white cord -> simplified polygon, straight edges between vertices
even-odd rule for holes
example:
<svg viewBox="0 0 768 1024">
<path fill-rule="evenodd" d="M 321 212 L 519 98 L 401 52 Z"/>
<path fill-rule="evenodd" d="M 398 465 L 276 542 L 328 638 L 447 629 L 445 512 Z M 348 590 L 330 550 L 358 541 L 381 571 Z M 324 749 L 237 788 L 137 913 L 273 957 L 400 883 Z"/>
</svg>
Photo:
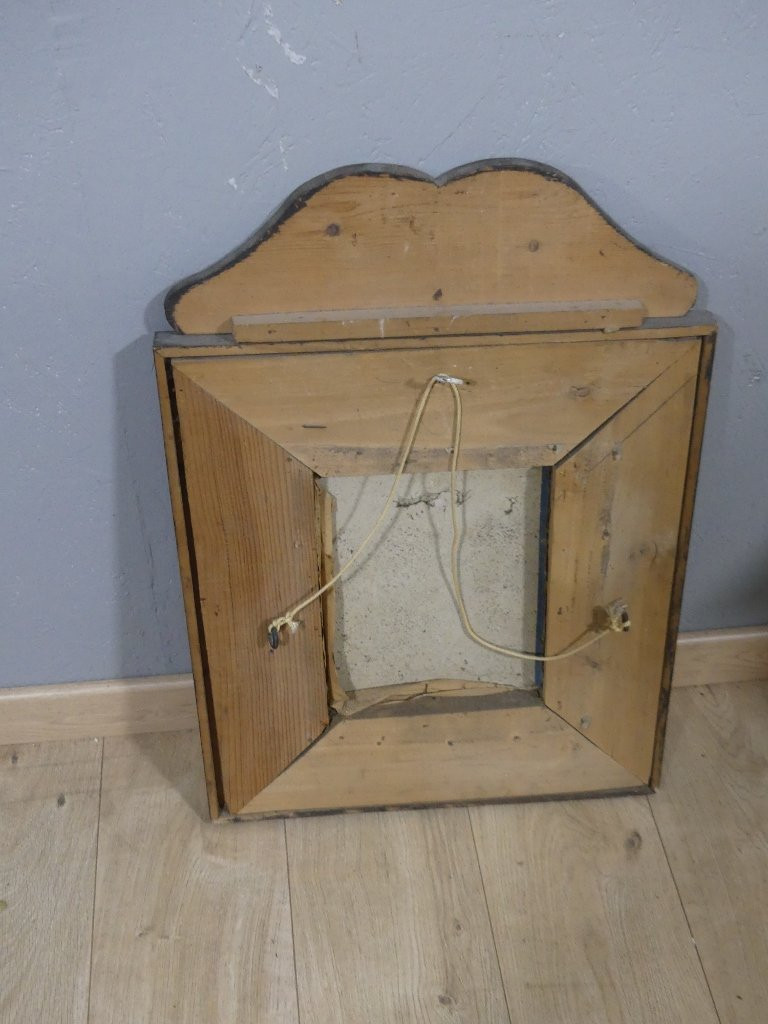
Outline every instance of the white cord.
<svg viewBox="0 0 768 1024">
<path fill-rule="evenodd" d="M 450 470 L 450 488 L 452 531 L 451 570 L 454 596 L 465 630 L 476 643 L 496 653 L 523 660 L 535 662 L 549 662 L 568 658 L 592 645 L 609 631 L 623 632 L 629 629 L 629 617 L 623 602 L 614 602 L 605 608 L 607 622 L 596 630 L 584 630 L 590 635 L 580 643 L 575 643 L 554 655 L 538 655 L 501 646 L 493 643 L 478 634 L 470 622 L 462 593 L 459 570 L 459 559 L 461 540 L 457 512 L 458 507 L 457 492 L 457 468 L 460 452 L 463 413 L 461 395 L 455 379 L 448 379 L 444 382 L 449 386 L 453 394 L 455 411 L 453 445 Z"/>
<path fill-rule="evenodd" d="M 590 634 L 586 639 L 554 655 L 539 655 L 500 646 L 489 641 L 478 634 L 470 622 L 462 594 L 459 575 L 460 533 L 457 512 L 458 505 L 456 480 L 461 441 L 463 416 L 462 401 L 459 387 L 466 383 L 462 379 L 441 373 L 432 376 L 425 386 L 415 410 L 395 476 L 382 510 L 363 541 L 333 577 L 294 607 L 272 621 L 268 628 L 268 641 L 273 652 L 279 645 L 279 633 L 284 625 L 294 632 L 298 627 L 295 616 L 338 582 L 358 559 L 376 535 L 390 508 L 414 445 L 416 436 L 428 401 L 434 386 L 439 383 L 450 387 L 454 401 L 454 420 L 453 443 L 450 471 L 450 491 L 452 528 L 451 571 L 454 596 L 462 622 L 467 633 L 478 644 L 497 653 L 524 660 L 538 662 L 556 661 L 572 656 L 598 641 L 607 632 L 626 632 L 629 628 L 629 618 L 625 603 L 618 601 L 604 607 L 605 624 L 596 629 L 589 627 L 584 632 Z"/>
<path fill-rule="evenodd" d="M 381 512 L 367 535 L 356 550 L 333 577 L 317 590 L 294 607 L 271 622 L 268 628 L 269 643 L 273 650 L 278 646 L 280 629 L 285 625 L 295 631 L 295 616 L 302 610 L 336 584 L 359 558 L 376 534 L 392 503 L 409 457 L 431 392 L 436 383 L 447 383 L 459 378 L 447 378 L 446 375 L 438 374 L 429 379 L 423 390 L 415 411 L 393 482 Z"/>
</svg>

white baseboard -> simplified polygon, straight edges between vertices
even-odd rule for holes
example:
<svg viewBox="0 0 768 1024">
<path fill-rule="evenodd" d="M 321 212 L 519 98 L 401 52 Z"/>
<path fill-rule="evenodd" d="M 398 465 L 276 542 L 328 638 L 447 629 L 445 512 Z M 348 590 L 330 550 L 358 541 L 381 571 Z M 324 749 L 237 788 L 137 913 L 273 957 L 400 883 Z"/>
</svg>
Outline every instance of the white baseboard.
<svg viewBox="0 0 768 1024">
<path fill-rule="evenodd" d="M 179 675 L 107 680 L 53 685 L 37 685 L 0 689 L 0 745 L 95 736 L 122 735 L 187 729 L 197 726 L 192 675 Z"/>
<path fill-rule="evenodd" d="M 678 640 L 673 681 L 674 686 L 705 685 L 718 683 L 768 680 L 768 626 L 763 626 L 681 633 Z"/>
<path fill-rule="evenodd" d="M 197 720 L 192 675 L 176 675 L 0 689 L 0 745 L 95 736 L 125 735 L 197 728 Z M 768 679 L 768 626 L 684 633 L 679 636 L 673 686 L 683 686 Z"/>
</svg>

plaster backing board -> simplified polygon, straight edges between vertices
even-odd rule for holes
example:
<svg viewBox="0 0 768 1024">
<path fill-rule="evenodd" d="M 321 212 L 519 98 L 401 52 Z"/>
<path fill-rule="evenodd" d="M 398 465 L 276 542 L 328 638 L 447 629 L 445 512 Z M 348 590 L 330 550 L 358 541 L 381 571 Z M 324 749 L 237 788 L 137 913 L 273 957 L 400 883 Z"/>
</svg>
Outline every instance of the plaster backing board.
<svg viewBox="0 0 768 1024">
<path fill-rule="evenodd" d="M 484 649 L 464 633 L 450 585 L 451 522 L 449 473 L 417 473 L 403 478 L 396 501 L 385 524 L 366 555 L 336 587 L 337 619 L 334 655 L 341 685 L 347 690 L 405 682 L 444 678 L 502 682 L 528 688 L 534 684 L 532 665 Z M 470 470 L 459 475 L 460 520 L 462 525 L 461 580 L 469 616 L 476 630 L 492 642 L 531 651 L 535 646 L 541 470 L 537 469 Z M 336 569 L 357 548 L 380 512 L 392 483 L 392 476 L 329 477 L 323 482 L 336 500 L 334 542 Z"/>
</svg>

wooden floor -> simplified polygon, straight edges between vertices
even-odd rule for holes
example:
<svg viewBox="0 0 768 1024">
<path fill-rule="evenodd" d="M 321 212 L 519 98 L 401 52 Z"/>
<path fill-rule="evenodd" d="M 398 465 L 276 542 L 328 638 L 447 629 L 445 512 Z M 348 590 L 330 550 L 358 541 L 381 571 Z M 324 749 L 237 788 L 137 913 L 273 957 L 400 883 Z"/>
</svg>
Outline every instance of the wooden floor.
<svg viewBox="0 0 768 1024">
<path fill-rule="evenodd" d="M 746 683 L 674 691 L 663 787 L 654 797 L 367 814 L 219 825 L 205 824 L 200 758 L 194 733 L 169 733 L 0 748 L 0 1020 L 5 1024 L 261 1024 L 386 1024 L 442 1022 L 481 1024 L 763 1024 L 768 1018 L 768 684 Z"/>
</svg>

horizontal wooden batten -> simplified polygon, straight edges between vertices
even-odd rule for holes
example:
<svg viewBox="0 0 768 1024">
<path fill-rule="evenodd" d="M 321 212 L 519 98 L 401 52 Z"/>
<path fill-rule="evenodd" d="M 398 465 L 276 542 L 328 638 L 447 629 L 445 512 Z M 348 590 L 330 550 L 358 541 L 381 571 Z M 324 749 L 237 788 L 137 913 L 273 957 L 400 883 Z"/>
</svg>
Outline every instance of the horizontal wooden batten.
<svg viewBox="0 0 768 1024">
<path fill-rule="evenodd" d="M 392 317 L 387 328 L 389 333 L 382 339 L 377 320 L 373 322 L 376 329 L 364 336 L 341 338 L 328 337 L 328 326 L 322 322 L 311 322 L 317 336 L 310 333 L 309 324 L 305 324 L 305 340 L 288 340 L 272 337 L 258 341 L 239 340 L 231 333 L 215 335 L 203 334 L 184 336 L 180 345 L 180 336 L 172 332 L 158 332 L 155 337 L 154 349 L 166 359 L 276 354 L 367 351 L 381 350 L 384 341 L 389 350 L 418 350 L 438 342 L 434 331 L 426 331 L 410 336 L 403 335 L 401 328 Z M 713 332 L 716 325 L 711 314 L 703 310 L 693 310 L 681 318 L 646 318 L 640 326 L 622 328 L 616 339 L 653 340 L 703 336 Z M 492 346 L 500 344 L 520 346 L 539 345 L 542 339 L 542 331 L 529 329 L 506 333 L 499 328 L 489 329 L 487 315 L 476 315 L 476 330 L 472 331 L 475 344 Z M 566 330 L 550 333 L 547 340 L 555 344 L 601 341 L 612 338 L 613 334 L 602 327 Z M 441 349 L 465 346 L 467 334 L 440 334 L 438 339 Z M 275 316 L 271 313 L 267 319 L 274 323 Z"/>
<path fill-rule="evenodd" d="M 342 310 L 232 317 L 232 334 L 237 342 L 257 343 L 275 341 L 300 341 L 330 338 L 335 340 L 373 337 L 388 338 L 411 337 L 422 333 L 441 336 L 523 331 L 554 331 L 596 328 L 608 331 L 640 326 L 647 312 L 639 300 L 591 301 L 577 303 L 512 303 L 481 306 L 431 306 L 427 307 Z"/>
<path fill-rule="evenodd" d="M 197 728 L 192 675 L 178 675 L 120 679 L 50 685 L 0 688 L 0 744 L 35 742 L 93 736 L 125 735 Z M 768 630 L 765 626 L 682 633 L 678 641 L 673 685 L 677 687 L 768 679 Z"/>
<path fill-rule="evenodd" d="M 553 464 L 655 380 L 698 349 L 698 340 L 688 337 L 647 342 L 603 339 L 587 346 L 542 342 L 534 347 L 476 345 L 473 337 L 447 355 L 439 344 L 405 352 L 389 349 L 357 354 L 353 361 L 338 353 L 303 354 L 299 376 L 294 356 L 245 356 L 240 359 L 186 358 L 173 361 L 177 392 L 191 383 L 321 476 L 384 474 L 393 472 L 402 443 L 403 425 L 409 422 L 419 392 L 434 374 L 449 372 L 466 380 L 463 396 L 465 415 L 459 469 L 488 469 Z M 448 469 L 452 396 L 435 392 L 425 411 L 408 469 L 417 472 Z"/>
<path fill-rule="evenodd" d="M 334 721 L 329 730 L 270 784 L 237 811 L 240 816 L 263 816 L 316 812 L 422 806 L 584 795 L 593 792 L 642 789 L 643 783 L 542 704 L 515 706 L 506 694 L 508 707 L 500 706 L 493 695 L 487 710 L 460 711 L 464 698 L 447 699 L 456 708 L 424 715 L 356 717 Z"/>
</svg>

